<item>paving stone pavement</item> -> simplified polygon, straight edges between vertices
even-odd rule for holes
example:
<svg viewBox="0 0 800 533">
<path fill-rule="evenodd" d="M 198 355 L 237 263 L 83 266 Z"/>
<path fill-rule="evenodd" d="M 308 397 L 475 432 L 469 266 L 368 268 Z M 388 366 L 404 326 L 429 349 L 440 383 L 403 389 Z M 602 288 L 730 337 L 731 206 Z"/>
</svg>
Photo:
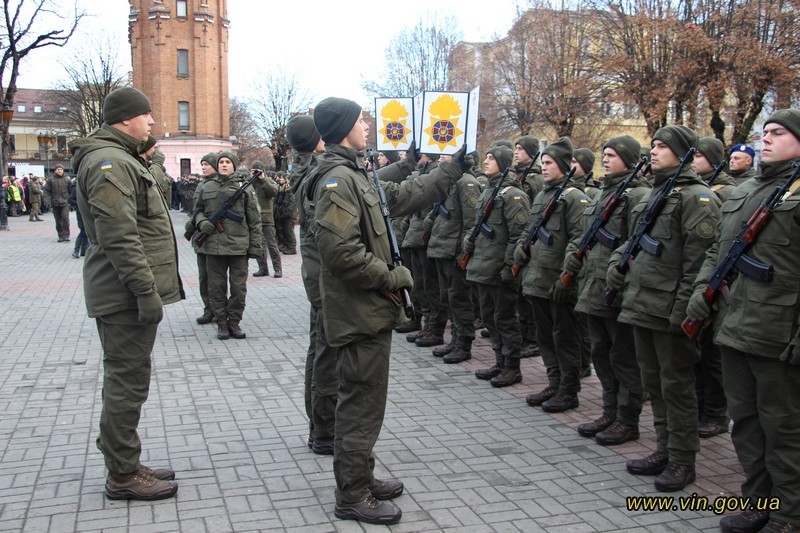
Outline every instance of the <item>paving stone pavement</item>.
<svg viewBox="0 0 800 533">
<path fill-rule="evenodd" d="M 140 427 L 146 465 L 174 467 L 180 487 L 177 498 L 156 502 L 109 501 L 103 497 L 104 465 L 95 444 L 100 409 L 101 353 L 95 325 L 85 314 L 81 273 L 82 261 L 70 257 L 78 227 L 72 214 L 72 243 L 58 243 L 51 213 L 42 224 L 11 217 L 11 231 L 0 233 L 4 275 L 0 288 L 3 330 L 0 355 L 0 531 L 212 531 L 465 531 L 717 531 L 719 517 L 710 511 L 627 511 L 626 497 L 657 494 L 651 479 L 627 474 L 624 459 L 644 456 L 655 448 L 649 406 L 645 408 L 640 441 L 609 449 L 576 434 L 576 424 L 600 416 L 600 384 L 594 376 L 584 380 L 579 410 L 551 416 L 524 403 L 525 395 L 546 386 L 540 358 L 523 360 L 524 383 L 498 390 L 471 375 L 476 368 L 493 364 L 487 339 L 476 340 L 473 359 L 464 365 L 444 365 L 429 352 L 395 335 L 385 424 L 376 448 L 376 473 L 404 480 L 406 492 L 394 501 L 404 512 L 401 523 L 388 528 L 335 519 L 331 457 L 314 455 L 305 445 L 308 428 L 304 412 L 303 383 L 309 309 L 300 278 L 300 255 L 283 256 L 283 278 L 250 278 L 243 326 L 248 339 L 218 341 L 213 326 L 198 326 L 193 319 L 201 313 L 195 257 L 190 245 L 181 237 L 187 215 L 172 210 L 187 300 L 166 307 L 153 355 L 154 367 L 150 397 L 143 410 Z M 697 482 L 675 496 L 701 495 L 709 498 L 737 495 L 742 477 L 728 434 L 702 441 Z"/>
</svg>

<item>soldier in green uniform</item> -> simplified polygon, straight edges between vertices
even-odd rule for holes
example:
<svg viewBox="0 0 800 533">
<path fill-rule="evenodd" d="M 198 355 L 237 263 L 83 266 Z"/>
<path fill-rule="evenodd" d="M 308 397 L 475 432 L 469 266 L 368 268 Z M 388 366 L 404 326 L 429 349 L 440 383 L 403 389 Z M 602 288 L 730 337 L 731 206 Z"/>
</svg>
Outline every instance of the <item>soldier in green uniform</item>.
<svg viewBox="0 0 800 533">
<path fill-rule="evenodd" d="M 580 179 L 583 183 L 583 191 L 588 198 L 592 199 L 600 193 L 600 183 L 593 178 L 593 170 L 595 162 L 595 154 L 591 149 L 585 148 L 579 148 L 574 150 L 573 154 L 572 167 L 576 169 L 574 179 Z"/>
<path fill-rule="evenodd" d="M 703 331 L 699 338 L 701 357 L 695 368 L 696 387 L 698 400 L 698 433 L 701 438 L 709 438 L 728 431 L 729 421 L 723 384 L 721 356 L 719 349 L 713 341 L 713 331 L 709 328 Z M 693 159 L 692 168 L 711 188 L 724 204 L 732 192 L 736 190 L 736 181 L 722 170 L 715 177 L 715 170 L 720 164 L 724 164 L 724 145 L 714 137 L 701 137 L 698 144 L 698 150 Z"/>
<path fill-rule="evenodd" d="M 198 282 L 200 295 L 204 306 L 204 310 L 201 316 L 196 318 L 196 322 L 201 325 L 209 324 L 213 321 L 214 317 L 210 301 L 208 289 L 208 275 L 206 259 L 206 254 L 199 252 L 199 248 L 192 240 L 192 245 L 196 255 L 198 271 Z M 203 174 L 203 184 L 217 174 L 217 153 L 210 153 L 205 155 L 201 159 L 201 167 Z M 192 236 L 197 229 L 192 219 L 185 224 L 186 234 Z M 182 190 L 187 190 L 189 186 L 185 186 Z M 202 187 L 202 183 L 198 187 Z"/>
<path fill-rule="evenodd" d="M 515 165 L 513 171 L 519 181 L 519 188 L 527 194 L 530 202 L 545 188 L 544 178 L 541 173 L 541 166 L 535 163 L 531 166 L 534 157 L 538 157 L 540 150 L 540 140 L 530 135 L 526 135 L 517 139 L 514 146 L 514 157 Z M 529 300 L 522 294 L 522 285 L 520 284 L 517 307 L 520 323 L 522 339 L 521 357 L 526 358 L 540 355 L 540 350 L 536 339 L 537 333 L 534 313 Z M 525 176 L 525 171 L 530 165 L 530 170 Z"/>
<path fill-rule="evenodd" d="M 380 524 L 392 524 L 400 520 L 402 511 L 387 501 L 402 494 L 404 486 L 399 480 L 375 480 L 372 450 L 380 432 L 385 412 L 392 330 L 404 316 L 395 291 L 412 286 L 411 273 L 407 268 L 393 264 L 385 220 L 382 215 L 379 195 L 372 177 L 367 175 L 361 151 L 366 148 L 369 127 L 363 118 L 360 106 L 353 101 L 332 97 L 319 102 L 314 111 L 314 122 L 325 144 L 326 152 L 317 158 L 319 165 L 308 187 L 315 203 L 314 236 L 321 259 L 320 290 L 327 342 L 338 350 L 337 372 L 338 380 L 333 468 L 336 481 L 335 515 L 340 518 Z M 462 177 L 463 148 L 455 160 L 442 165 L 431 174 L 400 183 L 383 182 L 392 217 L 412 212 L 444 198 L 451 182 Z"/>
<path fill-rule="evenodd" d="M 108 472 L 104 493 L 111 499 L 156 500 L 176 495 L 175 472 L 168 468 L 152 469 L 140 463 L 141 445 L 137 430 L 142 405 L 148 398 L 151 370 L 151 356 L 159 323 L 163 317 L 163 306 L 183 299 L 184 295 L 178 271 L 176 242 L 167 206 L 152 175 L 139 155 L 139 144 L 147 140 L 153 121 L 150 102 L 145 95 L 133 88 L 121 88 L 108 93 L 103 104 L 104 124 L 88 137 L 71 142 L 72 165 L 77 171 L 77 201 L 91 242 L 83 268 L 85 300 L 89 317 L 95 318 L 103 351 L 103 381 L 100 429 L 97 445 L 103 455 Z"/>
<path fill-rule="evenodd" d="M 255 188 L 260 209 L 262 229 L 264 239 L 262 256 L 258 260 L 258 270 L 252 274 L 255 278 L 269 276 L 268 255 L 273 265 L 273 277 L 282 278 L 282 263 L 277 241 L 273 208 L 274 200 L 279 190 L 278 184 L 268 175 L 262 162 L 256 160 L 251 167 L 262 172 L 255 184 Z"/>
<path fill-rule="evenodd" d="M 620 298 L 608 305 L 603 297 L 609 256 L 619 242 L 627 240 L 634 222 L 632 212 L 634 208 L 651 188 L 643 178 L 637 176 L 630 184 L 603 229 L 615 238 L 614 240 L 599 240 L 582 260 L 574 256 L 580 240 L 573 240 L 567 247 L 564 269 L 574 277 L 573 283 L 580 282 L 578 299 L 575 311 L 586 315 L 593 362 L 596 374 L 602 386 L 603 412 L 598 419 L 578 425 L 578 433 L 586 437 L 594 437 L 601 446 L 619 444 L 639 438 L 639 419 L 642 408 L 643 388 L 635 351 L 632 326 L 616 321 L 620 311 Z M 600 186 L 600 194 L 592 199 L 584 214 L 584 230 L 590 226 L 621 182 L 627 179 L 639 159 L 640 145 L 632 136 L 613 137 L 604 145 L 602 162 L 605 173 Z"/>
<path fill-rule="evenodd" d="M 261 229 L 261 218 L 255 192 L 249 187 L 230 209 L 241 215 L 243 219 L 241 223 L 226 216 L 220 220 L 225 231 L 218 232 L 216 226 L 208 220 L 226 199 L 230 196 L 243 184 L 246 173 L 237 173 L 238 158 L 229 151 L 218 154 L 217 165 L 218 172 L 206 182 L 195 192 L 193 220 L 198 230 L 208 235 L 204 245 L 198 249 L 199 253 L 205 254 L 208 277 L 209 298 L 218 329 L 217 337 L 224 341 L 232 336 L 238 339 L 247 337 L 239 326 L 245 307 L 248 258 L 259 258 L 262 253 L 263 235 Z M 228 281 L 230 277 L 230 298 L 228 294 Z"/>
<path fill-rule="evenodd" d="M 49 196 L 52 209 L 58 237 L 58 242 L 68 242 L 70 239 L 70 223 L 69 216 L 70 208 L 68 203 L 70 179 L 64 175 L 64 169 L 62 165 L 58 164 L 55 169 L 54 174 L 46 182 L 43 189 Z M 13 216 L 16 216 L 16 209 Z"/>
<path fill-rule="evenodd" d="M 562 268 L 567 244 L 581 235 L 583 214 L 588 202 L 581 189 L 570 184 L 555 198 L 559 188 L 567 178 L 573 155 L 572 143 L 567 137 L 563 137 L 546 147 L 542 156 L 542 170 L 545 181 L 545 189 L 536 196 L 531 207 L 529 220 L 531 225 L 536 223 L 548 202 L 554 197 L 555 206 L 545 227 L 552 237 L 551 243 L 539 238 L 528 252 L 522 248 L 527 235 L 527 230 L 519 239 L 514 252 L 514 262 L 526 266 L 521 273 L 523 292 L 529 299 L 534 312 L 537 326 L 537 339 L 547 371 L 549 386 L 540 392 L 529 395 L 525 400 L 532 406 L 541 405 L 546 412 L 561 412 L 579 407 L 581 360 L 581 349 L 574 307 L 577 297 L 577 287 L 565 288 L 556 284 Z"/>
<path fill-rule="evenodd" d="M 470 234 L 475 224 L 475 209 L 482 190 L 470 167 L 458 181 L 451 185 L 447 197 L 436 206 L 433 212 L 425 218 L 426 229 L 430 234 L 427 251 L 428 259 L 435 261 L 440 289 L 439 301 L 442 307 L 448 310 L 452 325 L 450 346 L 440 349 L 433 349 L 433 355 L 443 357 L 444 362 L 448 364 L 458 363 L 471 358 L 471 347 L 475 337 L 472 292 L 471 286 L 466 279 L 466 273 L 458 267 L 458 261 L 463 254 L 462 244 L 466 236 Z M 452 157 L 448 155 L 441 155 L 440 162 L 449 162 Z"/>
<path fill-rule="evenodd" d="M 800 464 L 798 460 L 800 417 L 800 298 L 800 180 L 795 180 L 747 254 L 773 269 L 772 281 L 766 282 L 740 271 L 731 285 L 727 304 L 720 298 L 718 302 L 724 312 L 717 315 L 714 325 L 716 342 L 722 353 L 722 368 L 729 413 L 733 421 L 732 440 L 744 472 L 742 495 L 752 500 L 761 499 L 761 505 L 738 514 L 722 517 L 720 525 L 723 532 L 800 532 Z M 702 321 L 708 317 L 709 311 L 701 294 L 717 264 L 727 253 L 736 235 L 758 207 L 775 189 L 785 184 L 793 172 L 792 162 L 800 160 L 800 111 L 792 108 L 775 111 L 764 123 L 762 158 L 759 175 L 739 186 L 722 207 L 722 217 L 716 231 L 717 239 L 708 250 L 687 310 L 692 319 Z M 773 503 L 767 507 L 763 502 L 771 499 Z"/>
<path fill-rule="evenodd" d="M 528 221 L 529 204 L 527 195 L 517 187 L 518 180 L 510 175 L 504 175 L 504 171 L 512 164 L 513 150 L 497 143 L 487 151 L 484 163 L 485 174 L 490 182 L 489 187 L 483 191 L 476 208 L 476 215 L 482 213 L 494 187 L 500 187 L 491 210 L 474 244 L 465 237 L 464 250 L 472 255 L 467 267 L 467 280 L 477 285 L 483 324 L 489 330 L 492 348 L 496 357 L 496 363 L 489 368 L 476 370 L 475 375 L 478 379 L 487 380 L 495 387 L 506 387 L 522 381 L 520 362 L 521 340 L 520 325 L 517 313 L 519 281 L 512 273 L 514 248 Z"/>
<path fill-rule="evenodd" d="M 648 234 L 661 245 L 659 256 L 640 251 L 629 270 L 629 280 L 624 290 L 619 321 L 633 326 L 635 347 L 645 389 L 650 394 L 658 449 L 643 459 L 629 460 L 626 465 L 629 472 L 639 475 L 656 475 L 655 488 L 664 492 L 678 491 L 695 480 L 695 457 L 699 449 L 697 406 L 693 369 L 699 358 L 697 345 L 682 332 L 681 325 L 686 315 L 686 306 L 692 291 L 692 284 L 702 263 L 703 255 L 713 242 L 715 225 L 719 217 L 719 200 L 697 174 L 686 166 L 678 178 L 665 203 Z M 697 146 L 698 138 L 694 131 L 683 126 L 666 126 L 656 131 L 651 143 L 651 161 L 655 188 L 633 209 L 636 215 L 644 211 L 649 200 L 661 191 L 671 176 L 677 172 L 680 158 Z M 624 244 L 610 258 L 607 279 L 608 287 L 620 291 L 625 284 L 625 276 L 617 267 Z"/>
<path fill-rule="evenodd" d="M 744 144 L 738 144 L 731 147 L 729 155 L 729 164 L 731 175 L 735 181 L 737 186 L 756 176 L 756 171 L 754 167 L 755 150 L 751 146 Z"/>
</svg>

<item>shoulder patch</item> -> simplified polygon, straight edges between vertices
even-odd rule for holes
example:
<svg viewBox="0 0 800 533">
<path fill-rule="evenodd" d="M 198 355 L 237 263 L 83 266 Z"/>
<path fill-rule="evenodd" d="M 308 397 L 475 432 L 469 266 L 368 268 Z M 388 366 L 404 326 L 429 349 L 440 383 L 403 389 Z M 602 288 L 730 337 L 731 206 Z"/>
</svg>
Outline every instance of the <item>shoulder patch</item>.
<svg viewBox="0 0 800 533">
<path fill-rule="evenodd" d="M 708 194 L 702 194 L 698 196 L 698 201 L 701 203 L 709 203 L 711 200 Z"/>
<path fill-rule="evenodd" d="M 336 178 L 328 180 L 323 184 L 326 189 L 332 189 L 338 187 L 338 182 Z"/>
<path fill-rule="evenodd" d="M 715 231 L 715 226 L 709 218 L 705 218 L 698 223 L 696 227 L 696 232 L 698 236 L 704 239 L 710 239 L 714 237 Z"/>
<path fill-rule="evenodd" d="M 105 161 L 101 163 L 101 167 L 99 167 L 103 170 L 110 170 L 113 168 L 111 162 L 109 161 Z"/>
<path fill-rule="evenodd" d="M 520 211 L 515 215 L 514 220 L 518 225 L 522 225 L 526 224 L 529 218 L 529 214 L 524 211 Z"/>
</svg>

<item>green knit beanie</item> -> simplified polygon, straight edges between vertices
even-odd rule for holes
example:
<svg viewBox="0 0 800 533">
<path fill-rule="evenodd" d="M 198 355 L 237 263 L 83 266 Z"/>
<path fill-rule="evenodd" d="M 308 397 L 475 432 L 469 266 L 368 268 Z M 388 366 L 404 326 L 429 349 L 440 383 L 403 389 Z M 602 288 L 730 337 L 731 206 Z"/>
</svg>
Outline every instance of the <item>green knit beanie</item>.
<svg viewBox="0 0 800 533">
<path fill-rule="evenodd" d="M 498 140 L 493 143 L 492 147 L 499 146 L 507 147 L 513 151 L 514 148 L 510 141 L 504 140 Z"/>
<path fill-rule="evenodd" d="M 578 148 L 573 151 L 573 157 L 579 164 L 583 170 L 585 175 L 593 170 L 594 165 L 595 161 L 595 156 L 591 149 L 585 148 Z"/>
<path fill-rule="evenodd" d="M 308 115 L 303 115 L 292 118 L 287 124 L 286 129 L 286 136 L 288 141 L 292 148 L 298 152 L 313 152 L 316 148 L 320 139 L 320 135 L 315 126 L 314 122 L 314 118 Z"/>
<path fill-rule="evenodd" d="M 516 140 L 515 145 L 518 145 L 522 147 L 528 155 L 532 158 L 538 154 L 540 150 L 540 144 L 539 139 L 530 135 L 525 135 Z"/>
<path fill-rule="evenodd" d="M 259 170 L 263 172 L 266 170 L 265 165 L 260 160 L 256 160 L 252 163 L 251 167 L 251 171 L 253 169 Z"/>
<path fill-rule="evenodd" d="M 238 157 L 231 152 L 223 151 L 218 154 L 217 159 L 217 166 L 220 159 L 224 157 L 227 158 L 232 162 L 234 167 L 234 172 L 239 165 Z"/>
<path fill-rule="evenodd" d="M 788 129 L 799 142 L 800 140 L 800 110 L 796 109 L 783 109 L 775 111 L 764 123 L 765 126 L 770 123 L 777 123 Z"/>
<path fill-rule="evenodd" d="M 201 158 L 201 162 L 205 161 L 207 163 L 213 167 L 215 171 L 217 170 L 217 166 L 218 154 L 216 153 L 208 153 Z"/>
<path fill-rule="evenodd" d="M 689 149 L 697 147 L 698 139 L 697 133 L 687 127 L 680 125 L 673 125 L 663 127 L 657 130 L 652 140 L 658 140 L 664 142 L 680 160 L 688 153 Z"/>
<path fill-rule="evenodd" d="M 724 160 L 724 145 L 720 140 L 714 137 L 703 137 L 698 140 L 697 151 L 705 156 L 713 168 L 715 168 Z"/>
<path fill-rule="evenodd" d="M 103 105 L 103 122 L 110 125 L 118 123 L 152 111 L 152 107 L 150 102 L 146 95 L 134 88 L 130 87 L 123 87 L 112 91 L 105 97 Z"/>
<path fill-rule="evenodd" d="M 628 169 L 635 166 L 641 158 L 650 154 L 646 148 L 643 156 L 641 144 L 633 137 L 629 135 L 624 135 L 610 138 L 602 149 L 610 148 L 622 159 Z"/>
<path fill-rule="evenodd" d="M 362 109 L 356 102 L 342 98 L 330 97 L 325 99 L 315 107 L 313 120 L 317 130 L 323 140 L 327 143 L 338 144 L 348 135 L 355 125 L 358 119 Z"/>
<path fill-rule="evenodd" d="M 495 144 L 487 150 L 486 154 L 491 154 L 494 158 L 498 165 L 502 174 L 513 162 L 513 150 L 507 146 L 499 144 Z"/>
<path fill-rule="evenodd" d="M 571 161 L 573 157 L 573 146 L 571 140 L 567 137 L 561 137 L 555 142 L 549 145 L 544 149 L 543 153 L 553 158 L 559 167 L 565 174 L 568 173 L 571 167 Z"/>
<path fill-rule="evenodd" d="M 154 136 L 150 135 L 147 140 L 140 144 L 139 153 L 142 154 L 146 153 L 149 150 L 157 143 L 157 139 Z"/>
</svg>

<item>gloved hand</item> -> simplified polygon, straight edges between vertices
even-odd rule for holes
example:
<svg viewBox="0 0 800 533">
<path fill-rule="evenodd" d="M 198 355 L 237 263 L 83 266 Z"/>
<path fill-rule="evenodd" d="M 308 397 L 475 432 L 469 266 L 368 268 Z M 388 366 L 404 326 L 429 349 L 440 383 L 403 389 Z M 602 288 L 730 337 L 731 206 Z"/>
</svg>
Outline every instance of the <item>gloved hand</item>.
<svg viewBox="0 0 800 533">
<path fill-rule="evenodd" d="M 471 165 L 468 165 L 465 159 L 466 155 L 466 144 L 463 144 L 461 148 L 456 152 L 452 155 L 453 161 L 457 162 L 459 166 L 462 173 L 468 171 L 471 167 Z"/>
<path fill-rule="evenodd" d="M 216 229 L 215 225 L 207 220 L 203 220 L 199 222 L 198 227 L 199 231 L 208 234 L 206 235 L 211 235 L 215 233 Z"/>
<path fill-rule="evenodd" d="M 565 259 L 563 268 L 568 272 L 574 276 L 578 274 L 582 268 L 583 264 L 582 260 L 577 258 L 574 253 L 569 253 Z"/>
<path fill-rule="evenodd" d="M 190 218 L 185 224 L 185 231 L 189 232 L 193 232 L 197 230 L 192 220 Z"/>
<path fill-rule="evenodd" d="M 607 275 L 606 280 L 608 287 L 616 291 L 620 291 L 623 287 L 625 282 L 625 275 L 620 272 L 617 267 L 618 263 L 612 263 L 609 267 L 607 271 Z"/>
<path fill-rule="evenodd" d="M 568 304 L 572 295 L 572 291 L 566 287 L 560 279 L 557 279 L 554 284 L 551 290 L 551 296 L 553 301 L 558 304 Z"/>
<path fill-rule="evenodd" d="M 464 252 L 469 254 L 473 254 L 475 250 L 475 243 L 470 241 L 469 236 L 466 236 L 463 242 L 463 248 Z"/>
<path fill-rule="evenodd" d="M 711 312 L 703 296 L 703 290 L 697 290 L 692 295 L 687 305 L 687 315 L 694 321 L 700 323 L 704 322 L 711 314 Z"/>
<path fill-rule="evenodd" d="M 514 253 L 514 262 L 523 265 L 527 264 L 528 260 L 529 260 L 529 256 L 523 248 L 523 243 L 518 243 L 515 248 Z"/>
<path fill-rule="evenodd" d="M 419 161 L 419 156 L 416 150 L 416 145 L 414 140 L 412 142 L 408 149 L 407 148 L 405 159 L 412 165 L 412 169 L 416 167 Z"/>
<path fill-rule="evenodd" d="M 148 325 L 156 325 L 163 319 L 163 304 L 159 294 L 155 292 L 149 294 L 137 296 L 138 320 L 141 324 Z"/>
<path fill-rule="evenodd" d="M 428 234 L 432 231 L 435 221 L 435 219 L 430 217 L 431 216 L 426 216 L 423 222 L 423 231 Z"/>
<path fill-rule="evenodd" d="M 795 337 L 787 346 L 783 353 L 779 356 L 779 360 L 783 361 L 795 366 L 800 366 L 800 337 Z"/>
<path fill-rule="evenodd" d="M 511 266 L 507 265 L 501 270 L 500 277 L 502 283 L 507 284 L 514 284 L 517 282 L 517 278 L 512 274 Z"/>
<path fill-rule="evenodd" d="M 392 269 L 388 273 L 386 289 L 390 291 L 396 291 L 402 288 L 412 289 L 413 285 L 413 280 L 411 272 L 409 269 L 403 266 L 393 266 Z"/>
</svg>

